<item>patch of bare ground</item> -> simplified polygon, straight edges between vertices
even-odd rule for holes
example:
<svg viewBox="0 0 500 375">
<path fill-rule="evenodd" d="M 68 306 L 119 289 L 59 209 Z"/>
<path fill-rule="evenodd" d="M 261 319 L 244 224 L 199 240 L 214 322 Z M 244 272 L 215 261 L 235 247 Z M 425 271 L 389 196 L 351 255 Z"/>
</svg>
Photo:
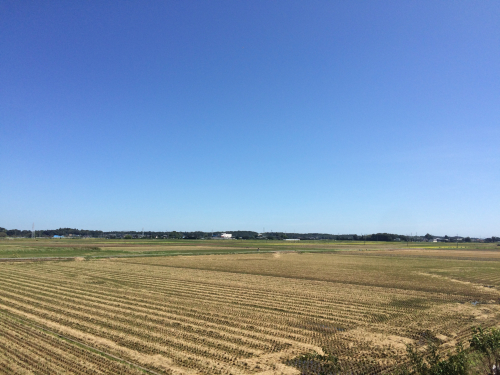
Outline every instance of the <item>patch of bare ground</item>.
<svg viewBox="0 0 500 375">
<path fill-rule="evenodd" d="M 363 341 L 373 346 L 382 348 L 386 347 L 390 347 L 396 350 L 400 354 L 404 354 L 406 350 L 406 345 L 414 342 L 414 340 L 409 338 L 395 335 L 373 332 L 371 332 L 365 328 L 360 328 L 351 330 L 342 335 L 346 338 L 351 341 Z"/>
</svg>

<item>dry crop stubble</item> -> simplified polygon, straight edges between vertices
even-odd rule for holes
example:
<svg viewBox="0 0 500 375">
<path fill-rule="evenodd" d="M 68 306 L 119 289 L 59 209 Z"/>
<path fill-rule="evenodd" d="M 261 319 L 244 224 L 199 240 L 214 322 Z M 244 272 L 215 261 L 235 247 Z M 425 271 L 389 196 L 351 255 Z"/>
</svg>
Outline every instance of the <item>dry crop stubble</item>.
<svg viewBox="0 0 500 375">
<path fill-rule="evenodd" d="M 0 373 L 10 374 L 15 373 L 30 373 L 51 374 L 64 373 L 87 374 L 112 374 L 116 373 L 129 374 L 139 374 L 144 373 L 132 366 L 116 361 L 82 348 L 30 325 L 19 322 L 18 318 L 13 318 L 2 311 L 0 325 L 1 338 L 0 343 Z"/>
<path fill-rule="evenodd" d="M 450 344 L 470 336 L 470 327 L 479 323 L 489 327 L 499 321 L 498 289 L 478 286 L 473 280 L 454 281 L 456 270 L 494 261 L 447 260 L 429 257 L 424 259 L 401 256 L 364 257 L 357 254 L 312 254 L 280 253 L 274 254 L 223 255 L 121 259 L 93 261 L 28 263 L 0 263 L 0 308 L 11 316 L 40 325 L 108 353 L 160 373 L 241 374 L 263 374 L 298 373 L 297 369 L 284 364 L 302 354 L 314 352 L 323 355 L 323 350 L 338 357 L 342 370 L 360 373 L 386 372 L 405 359 L 405 343 L 421 341 L 428 333 Z M 51 358 L 49 353 L 38 357 L 40 363 Z M 0 365 L 6 361 L 5 354 L 0 361 Z M 475 300 L 484 303 L 472 305 Z"/>
</svg>

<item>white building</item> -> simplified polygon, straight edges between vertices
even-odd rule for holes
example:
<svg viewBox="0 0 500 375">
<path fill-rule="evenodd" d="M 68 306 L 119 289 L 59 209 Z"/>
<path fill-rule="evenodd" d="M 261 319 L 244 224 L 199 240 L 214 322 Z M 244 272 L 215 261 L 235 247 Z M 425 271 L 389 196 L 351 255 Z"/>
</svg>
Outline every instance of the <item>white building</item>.
<svg viewBox="0 0 500 375">
<path fill-rule="evenodd" d="M 222 233 L 221 236 L 222 239 L 230 239 L 232 238 L 232 234 Z"/>
</svg>

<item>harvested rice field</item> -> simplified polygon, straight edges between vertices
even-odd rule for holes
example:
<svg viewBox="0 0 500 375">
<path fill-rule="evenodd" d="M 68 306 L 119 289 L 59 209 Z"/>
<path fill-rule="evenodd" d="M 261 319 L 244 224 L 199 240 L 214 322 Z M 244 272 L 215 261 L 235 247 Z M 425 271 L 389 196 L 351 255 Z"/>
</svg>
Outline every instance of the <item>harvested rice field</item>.
<svg viewBox="0 0 500 375">
<path fill-rule="evenodd" d="M 395 242 L 357 241 L 296 241 L 238 240 L 169 240 L 145 239 L 123 240 L 99 239 L 55 239 L 41 238 L 36 240 L 28 239 L 20 239 L 0 240 L 0 261 L 13 258 L 21 259 L 42 257 L 65 258 L 78 256 L 93 257 L 114 257 L 186 255 L 223 254 L 287 251 L 316 252 L 328 252 L 351 251 L 351 250 L 401 252 L 405 253 L 409 250 L 422 251 L 430 251 L 435 250 L 439 254 L 462 250 L 466 252 L 471 251 L 479 252 L 483 251 L 490 254 L 494 253 L 498 255 L 500 248 L 495 243 L 461 243 L 457 245 L 453 243 L 412 242 L 408 243 Z"/>
<path fill-rule="evenodd" d="M 498 251 L 446 250 L 446 255 L 435 249 L 399 251 L 382 250 L 323 253 L 289 252 L 91 259 L 83 258 L 67 261 L 24 261 L 0 263 L 0 373 L 5 374 L 252 374 L 388 374 L 406 360 L 406 343 L 422 344 L 430 338 L 440 341 L 445 349 L 470 338 L 474 326 L 492 327 L 500 323 L 500 260 Z"/>
</svg>

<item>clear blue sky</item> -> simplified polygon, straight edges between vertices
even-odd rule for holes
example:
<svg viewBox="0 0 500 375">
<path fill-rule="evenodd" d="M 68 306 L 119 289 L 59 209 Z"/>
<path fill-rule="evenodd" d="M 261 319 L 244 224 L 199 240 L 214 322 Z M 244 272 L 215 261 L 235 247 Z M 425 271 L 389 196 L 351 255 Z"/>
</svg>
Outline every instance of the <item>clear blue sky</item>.
<svg viewBox="0 0 500 375">
<path fill-rule="evenodd" d="M 500 1 L 437 1 L 0 1 L 0 226 L 20 229 L 69 227 L 110 230 L 251 230 L 344 233 L 380 232 L 485 236 L 500 235 Z"/>
</svg>

